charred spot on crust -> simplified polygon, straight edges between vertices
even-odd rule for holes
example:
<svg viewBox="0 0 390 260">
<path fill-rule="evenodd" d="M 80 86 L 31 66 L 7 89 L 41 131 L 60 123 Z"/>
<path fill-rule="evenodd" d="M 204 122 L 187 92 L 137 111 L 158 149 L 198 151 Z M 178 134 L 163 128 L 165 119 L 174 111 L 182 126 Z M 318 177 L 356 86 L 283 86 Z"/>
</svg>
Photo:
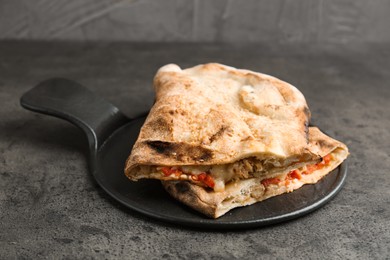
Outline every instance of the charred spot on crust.
<svg viewBox="0 0 390 260">
<path fill-rule="evenodd" d="M 303 111 L 303 112 L 308 120 L 310 119 L 311 115 L 311 113 L 308 107 L 306 106 L 304 106 Z"/>
<path fill-rule="evenodd" d="M 158 141 L 146 141 L 147 145 L 158 153 L 163 154 L 167 154 L 172 153 L 173 149 L 173 144 L 168 142 Z"/>
<path fill-rule="evenodd" d="M 307 120 L 305 120 L 304 124 L 304 128 L 306 140 L 307 143 L 309 143 L 309 121 Z"/>
<path fill-rule="evenodd" d="M 149 127 L 154 130 L 159 131 L 169 132 L 171 129 L 171 125 L 173 125 L 166 120 L 166 119 L 160 117 L 156 119 L 151 121 L 148 123 L 148 127 Z"/>
<path fill-rule="evenodd" d="M 208 161 L 213 158 L 213 152 L 209 150 L 200 146 L 193 146 L 182 144 L 178 144 L 178 149 L 176 150 L 177 156 L 177 158 L 181 161 L 194 161 L 203 162 Z"/>
<path fill-rule="evenodd" d="M 159 154 L 168 157 L 175 159 L 182 162 L 204 162 L 209 160 L 213 158 L 213 154 L 212 151 L 201 146 L 195 146 L 183 143 L 175 143 L 160 141 L 146 141 L 145 144 L 150 148 Z"/>
<path fill-rule="evenodd" d="M 304 106 L 302 110 L 298 109 L 299 110 L 295 110 L 295 114 L 303 124 L 301 130 L 302 131 L 304 132 L 304 136 L 306 140 L 306 143 L 309 143 L 309 123 L 311 115 L 309 108 L 306 106 Z"/>
<path fill-rule="evenodd" d="M 199 158 L 198 156 L 198 161 L 207 161 L 211 159 L 212 157 L 212 153 L 209 151 L 205 151 Z"/>
<path fill-rule="evenodd" d="M 222 126 L 220 129 L 209 138 L 210 142 L 211 143 L 220 138 L 223 134 L 228 128 L 227 126 Z"/>
<path fill-rule="evenodd" d="M 175 185 L 176 191 L 179 193 L 186 193 L 190 190 L 189 185 L 185 182 L 177 182 Z"/>
<path fill-rule="evenodd" d="M 321 140 L 317 140 L 317 144 L 322 148 L 326 148 L 328 149 L 333 148 L 333 145 L 330 143 L 324 140 L 320 139 Z"/>
<path fill-rule="evenodd" d="M 164 187 L 168 193 L 173 193 L 174 192 L 174 188 L 170 185 L 164 185 Z M 168 182 L 170 181 L 165 181 Z"/>
</svg>

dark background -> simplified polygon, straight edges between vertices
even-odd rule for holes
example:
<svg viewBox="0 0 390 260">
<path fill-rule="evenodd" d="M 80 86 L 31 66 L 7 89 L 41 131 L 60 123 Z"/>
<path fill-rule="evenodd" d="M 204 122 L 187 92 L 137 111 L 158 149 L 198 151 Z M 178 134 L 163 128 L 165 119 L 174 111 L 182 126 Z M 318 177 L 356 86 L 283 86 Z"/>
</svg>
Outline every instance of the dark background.
<svg viewBox="0 0 390 260">
<path fill-rule="evenodd" d="M 345 43 L 390 42 L 390 1 L 386 0 L 367 1 L 363 0 L 270 0 L 168 0 L 161 1 L 149 0 L 85 0 L 71 1 L 63 0 L 11 0 L 0 0 L 0 39 L 67 40 L 85 41 L 90 40 L 152 41 L 187 42 L 276 42 Z"/>
<path fill-rule="evenodd" d="M 0 0 L 0 259 L 276 259 L 389 259 L 390 252 L 390 1 L 336 0 L 274 0 L 232 0 L 228 1 L 186 0 L 142 0 L 138 1 L 88 0 L 71 1 L 61 0 Z M 54 77 L 63 77 L 75 80 L 115 105 L 128 116 L 134 116 L 149 109 L 153 102 L 152 79 L 157 69 L 167 63 L 176 63 L 184 68 L 207 62 L 216 62 L 269 74 L 293 84 L 305 95 L 312 113 L 312 122 L 349 147 L 348 176 L 344 187 L 336 197 L 322 208 L 301 218 L 265 228 L 234 231 L 197 230 L 156 221 L 124 207 L 109 197 L 94 181 L 88 170 L 87 159 L 88 146 L 85 136 L 78 128 L 64 121 L 25 110 L 19 104 L 20 97 L 39 82 Z"/>
</svg>

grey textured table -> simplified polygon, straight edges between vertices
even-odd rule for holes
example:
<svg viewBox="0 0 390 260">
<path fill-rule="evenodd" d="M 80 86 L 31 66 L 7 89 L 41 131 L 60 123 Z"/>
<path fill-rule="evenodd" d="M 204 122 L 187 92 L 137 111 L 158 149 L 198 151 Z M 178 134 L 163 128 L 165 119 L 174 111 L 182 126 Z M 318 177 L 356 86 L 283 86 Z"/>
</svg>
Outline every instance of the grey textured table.
<svg viewBox="0 0 390 260">
<path fill-rule="evenodd" d="M 369 259 L 390 257 L 390 130 L 390 45 L 343 46 L 339 45 L 307 46 L 254 44 L 248 45 L 122 43 L 83 43 L 0 42 L 0 259 L 52 258 L 163 259 L 214 259 L 295 258 L 319 259 L 330 258 Z M 81 131 L 72 125 L 61 120 L 26 111 L 19 106 L 19 97 L 37 83 L 48 78 L 61 76 L 78 81 L 117 106 L 128 116 L 134 116 L 150 108 L 153 98 L 152 79 L 156 70 L 162 65 L 173 62 L 185 67 L 210 61 L 219 62 L 233 66 L 259 71 L 276 76 L 297 86 L 305 95 L 312 112 L 313 122 L 335 137 L 345 142 L 350 147 L 349 175 L 342 191 L 326 206 L 304 217 L 278 225 L 250 230 L 217 232 L 191 229 L 155 221 L 121 206 L 102 191 L 89 175 L 86 161 L 87 143 Z"/>
</svg>

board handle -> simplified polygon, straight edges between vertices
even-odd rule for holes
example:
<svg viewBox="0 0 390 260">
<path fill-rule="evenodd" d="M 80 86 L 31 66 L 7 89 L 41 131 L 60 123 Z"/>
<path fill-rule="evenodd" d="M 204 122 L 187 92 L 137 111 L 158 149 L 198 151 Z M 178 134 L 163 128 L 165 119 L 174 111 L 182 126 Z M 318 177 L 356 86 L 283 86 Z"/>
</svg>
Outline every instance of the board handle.
<svg viewBox="0 0 390 260">
<path fill-rule="evenodd" d="M 89 90 L 76 82 L 71 80 L 60 78 L 53 78 L 45 81 L 37 85 L 22 96 L 20 100 L 21 106 L 29 110 L 53 116 L 64 119 L 72 123 L 82 129 L 87 136 L 91 152 L 95 154 L 107 138 L 117 129 L 130 120 L 120 112 L 118 108 L 106 101 Z"/>
</svg>

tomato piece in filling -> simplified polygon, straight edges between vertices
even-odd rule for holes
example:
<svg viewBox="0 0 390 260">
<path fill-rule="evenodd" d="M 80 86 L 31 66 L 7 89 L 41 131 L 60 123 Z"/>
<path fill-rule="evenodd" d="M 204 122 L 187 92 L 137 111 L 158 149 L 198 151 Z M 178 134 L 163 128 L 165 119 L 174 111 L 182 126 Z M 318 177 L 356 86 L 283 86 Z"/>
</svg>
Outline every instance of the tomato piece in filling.
<svg viewBox="0 0 390 260">
<path fill-rule="evenodd" d="M 171 173 L 171 172 L 170 168 L 166 167 L 162 167 L 164 168 L 161 168 L 161 170 L 165 176 L 169 176 Z"/>
<path fill-rule="evenodd" d="M 314 165 L 308 165 L 306 166 L 306 170 L 301 173 L 306 175 L 309 174 L 310 174 L 316 170 L 318 169 L 317 164 L 312 164 Z"/>
<path fill-rule="evenodd" d="M 271 178 L 262 180 L 261 183 L 262 184 L 266 187 L 272 184 L 273 184 L 277 185 L 280 181 L 280 179 L 276 177 L 275 178 Z"/>
<path fill-rule="evenodd" d="M 333 155 L 329 154 L 325 156 L 324 155 L 323 160 L 324 164 L 327 165 L 329 164 L 332 158 L 332 156 Z"/>
<path fill-rule="evenodd" d="M 173 174 L 177 176 L 180 176 L 182 173 L 182 171 L 178 169 L 175 169 L 167 167 L 162 167 L 164 168 L 161 168 L 162 173 L 163 171 L 164 176 L 168 177 L 169 176 Z"/>
<path fill-rule="evenodd" d="M 317 163 L 318 164 L 309 165 L 306 167 L 306 171 L 303 171 L 302 174 L 306 174 L 304 175 L 310 174 L 315 171 L 321 169 L 329 164 L 332 159 L 333 158 L 331 154 L 329 154 L 323 157 L 321 162 Z"/>
<path fill-rule="evenodd" d="M 290 180 L 296 179 L 300 180 L 301 178 L 301 174 L 296 170 L 292 170 L 294 171 L 290 171 L 287 175 L 287 179 Z"/>
<path fill-rule="evenodd" d="M 191 174 L 185 173 L 179 169 L 175 169 L 167 167 L 162 167 L 161 170 L 165 177 L 171 176 L 172 174 L 178 176 L 178 177 L 183 174 L 190 175 L 192 180 L 201 182 L 206 186 L 212 188 L 214 188 L 215 184 L 214 179 L 208 174 L 204 172 L 201 173 L 197 175 L 193 175 Z"/>
<path fill-rule="evenodd" d="M 201 182 L 207 186 L 207 187 L 214 188 L 215 184 L 214 179 L 208 174 L 204 172 L 197 175 L 195 176 L 197 176 L 196 180 Z"/>
</svg>

